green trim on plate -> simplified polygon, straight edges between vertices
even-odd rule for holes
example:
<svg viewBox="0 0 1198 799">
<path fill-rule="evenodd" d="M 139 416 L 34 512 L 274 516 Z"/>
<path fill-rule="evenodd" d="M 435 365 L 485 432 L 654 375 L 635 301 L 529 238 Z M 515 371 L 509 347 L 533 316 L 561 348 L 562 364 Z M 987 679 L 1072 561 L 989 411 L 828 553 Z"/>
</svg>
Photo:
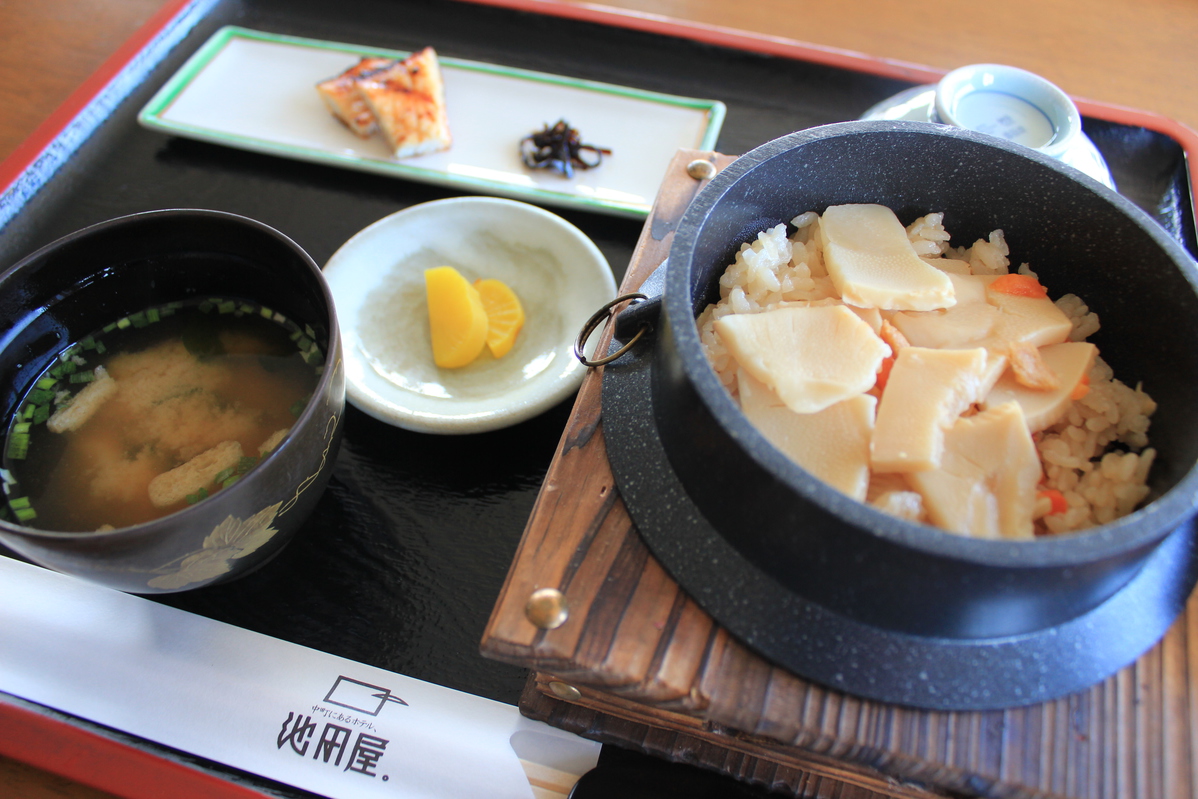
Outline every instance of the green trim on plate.
<svg viewBox="0 0 1198 799">
<path fill-rule="evenodd" d="M 584 197 L 573 193 L 526 187 L 501 181 L 456 176 L 439 170 L 414 166 L 400 161 L 376 160 L 246 136 L 166 120 L 163 115 L 204 69 L 236 38 L 344 53 L 357 57 L 366 56 L 406 58 L 411 52 L 379 48 L 361 47 L 344 43 L 262 32 L 237 26 L 224 26 L 206 41 L 148 102 L 138 114 L 138 123 L 147 128 L 239 149 L 314 163 L 336 165 L 360 171 L 411 179 L 426 183 L 487 193 L 492 192 L 508 197 L 639 218 L 647 217 L 652 203 L 628 203 Z M 440 62 L 444 68 L 470 71 L 560 86 L 704 112 L 707 123 L 696 149 L 713 150 L 726 114 L 726 105 L 719 101 L 677 96 L 581 79 L 466 60 L 441 57 Z"/>
</svg>

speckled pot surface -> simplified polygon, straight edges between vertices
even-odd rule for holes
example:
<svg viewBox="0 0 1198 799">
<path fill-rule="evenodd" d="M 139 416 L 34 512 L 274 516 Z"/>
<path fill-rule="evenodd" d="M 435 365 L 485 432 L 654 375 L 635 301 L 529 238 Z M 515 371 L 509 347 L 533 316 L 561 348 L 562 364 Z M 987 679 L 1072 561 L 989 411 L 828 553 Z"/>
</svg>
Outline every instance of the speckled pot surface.
<svg viewBox="0 0 1198 799">
<path fill-rule="evenodd" d="M 327 482 L 341 437 L 345 391 L 340 339 L 333 304 L 317 265 L 298 245 L 274 229 L 245 217 L 217 211 L 175 209 L 130 215 L 92 226 L 47 245 L 0 275 L 0 317 L 6 325 L 0 347 L 0 408 L 7 420 L 33 380 L 67 346 L 116 319 L 161 303 L 211 295 L 241 298 L 270 308 L 312 330 L 326 357 L 315 391 L 283 442 L 237 482 L 201 502 L 158 520 L 108 532 L 78 533 L 46 532 L 0 520 L 0 541 L 33 562 L 121 590 L 138 593 L 174 592 L 222 582 L 254 570 L 279 552 L 310 513 Z"/>
<path fill-rule="evenodd" d="M 1069 620 L 1101 604 L 1130 580 L 1164 537 L 1194 516 L 1198 477 L 1198 274 L 1186 250 L 1129 201 L 1081 174 L 1031 150 L 968 131 L 923 123 L 855 122 L 820 127 L 783 137 L 747 153 L 710 182 L 683 216 L 670 254 L 653 374 L 653 412 L 672 466 L 701 512 L 742 555 L 796 593 L 848 618 L 908 634 L 970 639 L 1026 634 Z M 1123 382 L 1142 385 L 1159 404 L 1149 435 L 1159 454 L 1151 476 L 1152 502 L 1130 516 L 1092 531 L 1029 542 L 980 541 L 893 518 L 847 498 L 819 482 L 776 450 L 750 425 L 720 384 L 701 349 L 694 318 L 718 294 L 717 279 L 743 241 L 802 212 L 850 202 L 880 203 L 893 208 L 904 225 L 927 212 L 942 211 L 955 245 L 966 245 L 998 228 L 1005 230 L 1013 263 L 1029 262 L 1053 296 L 1077 293 L 1101 316 L 1102 330 L 1091 339 Z"/>
<path fill-rule="evenodd" d="M 795 674 L 858 696 L 930 709 L 981 710 L 1040 702 L 1089 687 L 1139 657 L 1164 634 L 1198 582 L 1195 512 L 1198 448 L 1197 272 L 1188 252 L 1128 201 L 1080 173 L 1028 150 L 961 129 L 911 122 L 853 122 L 808 129 L 768 143 L 739 158 L 701 191 L 679 222 L 669 259 L 646 279 L 642 292 L 662 295 L 657 318 L 650 302 L 620 313 L 612 353 L 651 319 L 652 335 L 639 338 L 623 356 L 603 368 L 603 422 L 608 455 L 621 497 L 654 556 L 715 621 L 762 657 Z M 694 317 L 718 295 L 717 280 L 743 241 L 802 212 L 848 202 L 879 202 L 893 207 L 904 223 L 931 211 L 943 211 L 955 244 L 969 244 L 998 227 L 1006 231 L 1013 263 L 1030 262 L 1052 294 L 1078 293 L 1102 316 L 1103 330 L 1092 338 L 1122 380 L 1143 385 L 1159 404 L 1149 436 L 1160 454 L 1150 477 L 1151 503 L 1123 520 L 1086 532 L 1024 543 L 971 539 L 884 515 L 822 484 L 779 452 L 748 422 L 722 386 L 701 349 Z"/>
</svg>

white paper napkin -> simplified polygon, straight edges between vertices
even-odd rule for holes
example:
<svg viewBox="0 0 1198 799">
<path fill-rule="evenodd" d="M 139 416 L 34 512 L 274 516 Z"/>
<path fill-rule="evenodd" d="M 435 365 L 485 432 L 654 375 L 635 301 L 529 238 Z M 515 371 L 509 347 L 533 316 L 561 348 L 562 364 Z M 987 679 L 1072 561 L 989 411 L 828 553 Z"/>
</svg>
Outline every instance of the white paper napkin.
<svg viewBox="0 0 1198 799">
<path fill-rule="evenodd" d="M 562 793 L 597 761 L 599 744 L 522 717 L 516 707 L 351 661 L 92 584 L 0 556 L 0 691 L 216 762 L 336 799 L 501 797 L 531 799 Z"/>
</svg>

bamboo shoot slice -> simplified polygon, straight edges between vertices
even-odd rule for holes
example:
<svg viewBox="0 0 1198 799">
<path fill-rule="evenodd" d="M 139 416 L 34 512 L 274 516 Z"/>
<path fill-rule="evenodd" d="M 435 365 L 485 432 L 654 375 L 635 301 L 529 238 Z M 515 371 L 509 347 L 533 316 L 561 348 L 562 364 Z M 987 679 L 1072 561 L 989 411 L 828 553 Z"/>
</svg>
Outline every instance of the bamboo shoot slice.
<svg viewBox="0 0 1198 799">
<path fill-rule="evenodd" d="M 908 473 L 939 468 L 945 432 L 970 405 L 981 400 L 993 383 L 993 369 L 988 352 L 984 348 L 941 350 L 911 346 L 901 349 L 897 355 L 879 404 L 870 460 L 875 471 Z"/>
<path fill-rule="evenodd" d="M 1097 353 L 1096 345 L 1086 342 L 1067 342 L 1042 347 L 1039 351 L 1044 364 L 1055 373 L 1059 381 L 1059 387 L 1050 391 L 1038 391 L 1022 385 L 1009 373 L 1003 375 L 984 400 L 983 407 L 988 408 L 1012 401 L 1019 403 L 1030 432 L 1037 432 L 1054 424 L 1066 412 L 1079 385 L 1089 373 Z"/>
<path fill-rule="evenodd" d="M 799 465 L 821 480 L 853 498 L 864 501 L 869 483 L 869 446 L 874 423 L 876 400 L 872 396 L 861 394 L 841 401 L 821 411 L 810 414 L 798 414 L 786 407 L 769 388 L 742 369 L 737 376 L 741 406 L 746 416 L 771 443 Z"/>
<path fill-rule="evenodd" d="M 797 413 L 815 413 L 850 397 L 868 391 L 873 385 L 882 360 L 890 354 L 890 349 L 863 320 L 843 305 L 829 306 L 788 306 L 753 314 L 732 314 L 715 322 L 715 329 L 740 367 L 770 388 L 786 406 Z"/>
<path fill-rule="evenodd" d="M 1041 474 L 1039 457 L 1018 403 L 1007 402 L 970 417 L 959 418 L 945 436 L 941 468 L 935 470 L 908 474 L 907 479 L 924 499 L 924 508 L 935 525 L 951 532 L 977 537 L 1025 540 L 1033 537 L 1033 510 Z"/>
<path fill-rule="evenodd" d="M 822 216 L 819 231 L 828 273 L 845 302 L 853 305 L 890 310 L 925 311 L 949 307 L 955 304 L 954 287 L 947 274 L 930 265 L 918 256 L 907 237 L 905 229 L 892 210 L 883 205 L 855 204 L 828 207 Z"/>
</svg>

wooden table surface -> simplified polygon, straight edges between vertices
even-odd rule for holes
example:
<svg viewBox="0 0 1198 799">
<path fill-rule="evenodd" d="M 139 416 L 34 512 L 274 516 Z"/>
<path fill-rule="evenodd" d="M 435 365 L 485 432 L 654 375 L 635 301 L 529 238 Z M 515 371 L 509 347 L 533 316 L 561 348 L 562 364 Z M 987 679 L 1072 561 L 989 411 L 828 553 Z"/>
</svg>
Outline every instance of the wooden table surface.
<svg viewBox="0 0 1198 799">
<path fill-rule="evenodd" d="M 1192 0 L 971 0 L 924 0 L 919 4 L 877 0 L 843 0 L 819 3 L 808 0 L 607 0 L 600 4 L 631 12 L 744 31 L 946 70 L 969 63 L 993 62 L 1019 66 L 1047 77 L 1075 97 L 1132 107 L 1166 116 L 1198 130 L 1198 4 Z M 8 158 L 132 35 L 161 9 L 164 0 L 0 0 L 0 149 L 0 160 Z M 0 797 L 96 799 L 111 796 L 0 757 Z M 590 5 L 577 0 L 545 0 Z"/>
</svg>

